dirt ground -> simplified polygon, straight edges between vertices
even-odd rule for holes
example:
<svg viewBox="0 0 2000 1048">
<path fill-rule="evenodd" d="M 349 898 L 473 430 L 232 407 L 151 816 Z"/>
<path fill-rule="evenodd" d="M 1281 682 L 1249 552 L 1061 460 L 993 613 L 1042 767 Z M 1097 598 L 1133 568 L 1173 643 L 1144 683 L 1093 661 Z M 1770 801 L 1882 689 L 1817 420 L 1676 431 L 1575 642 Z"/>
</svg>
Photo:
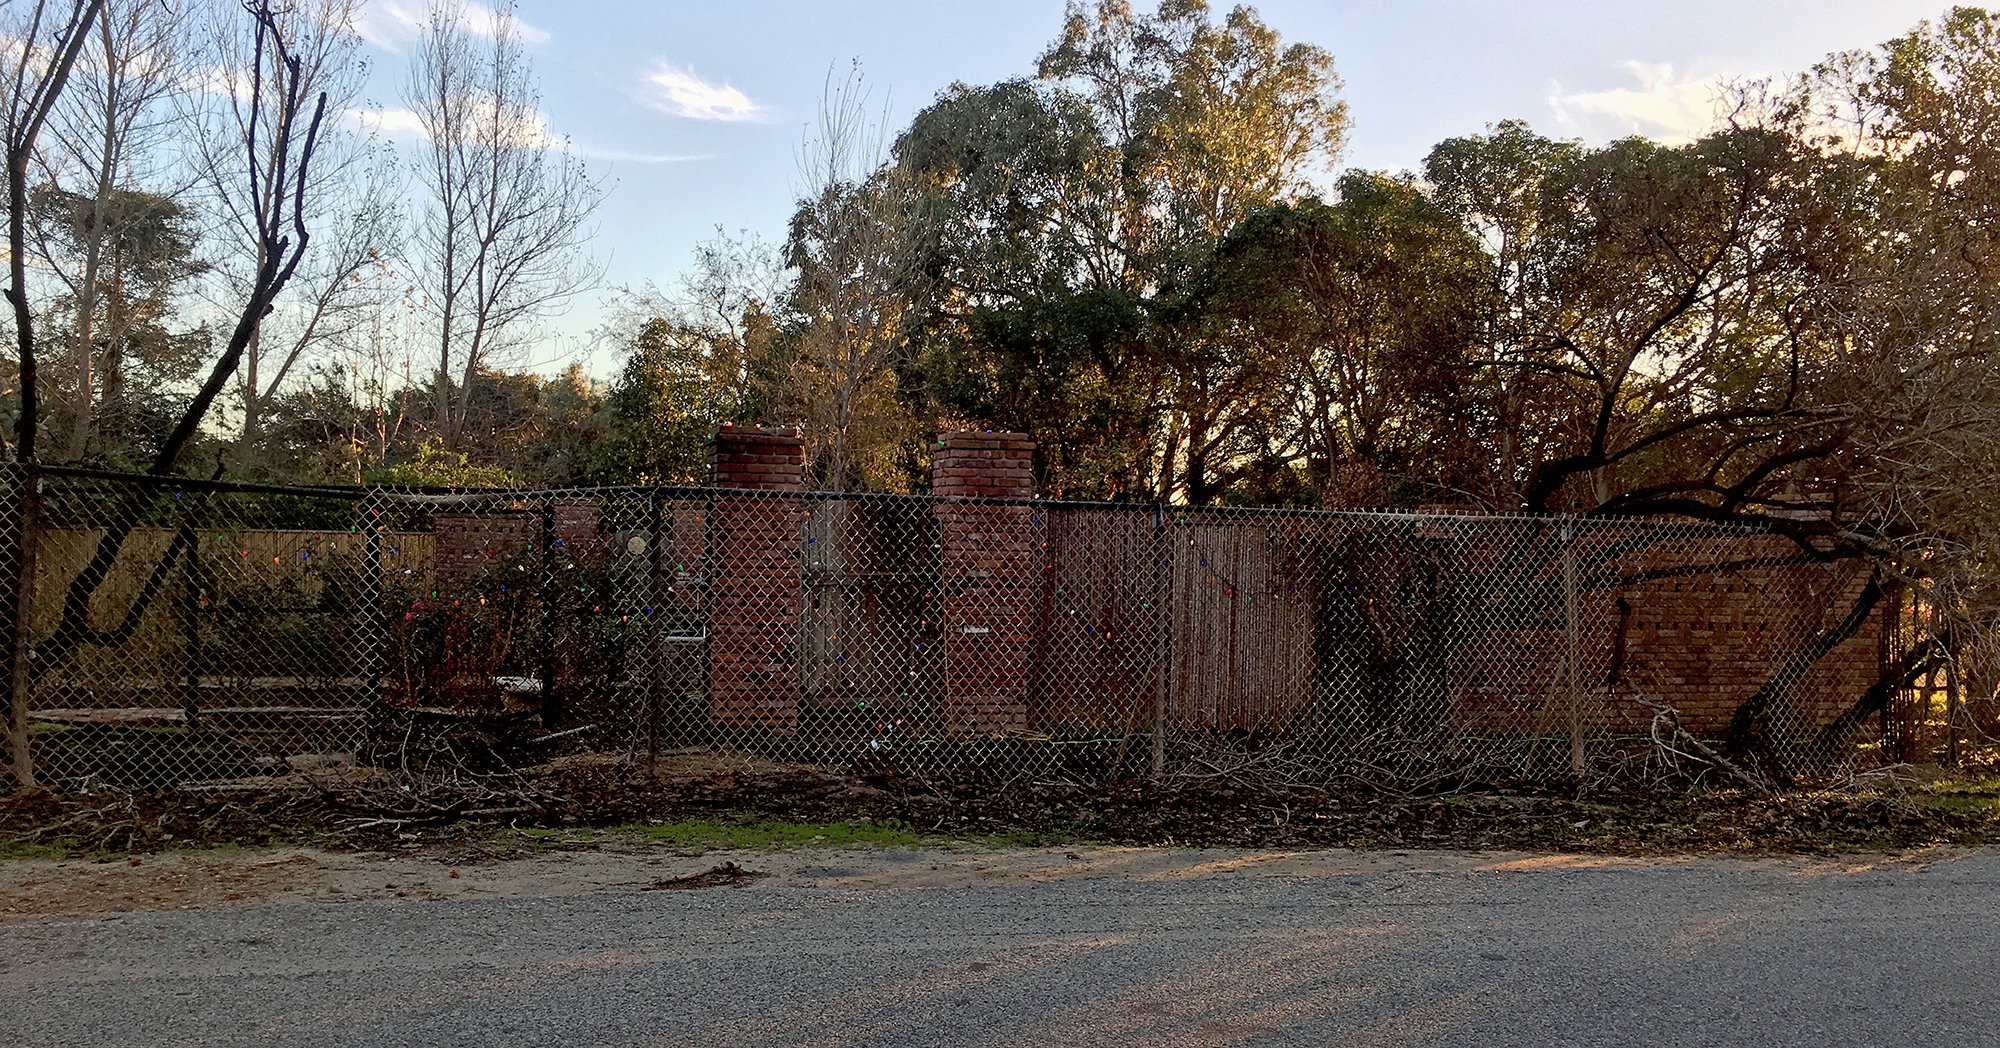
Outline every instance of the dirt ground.
<svg viewBox="0 0 2000 1048">
<path fill-rule="evenodd" d="M 1793 863 L 1926 862 L 1995 840 L 1995 806 L 1928 802 L 1902 787 L 1803 792 L 1771 798 L 1746 791 L 1691 788 L 1584 792 L 1492 783 L 1433 797 L 1227 781 L 1088 783 L 967 769 L 922 774 L 886 766 L 855 773 L 720 749 L 672 754 L 654 773 L 615 756 L 583 753 L 550 763 L 529 775 L 417 780 L 354 767 L 299 771 L 282 779 L 188 792 L 15 793 L 0 800 L 0 914 L 54 914 L 218 906 L 258 906 L 375 898 L 451 899 L 755 883 L 882 887 L 1085 876 L 1291 875 L 1383 863 L 1432 864 L 1678 862 L 1689 854 L 1777 856 L 1743 861 Z M 899 847 L 715 851 L 652 841 L 645 829 L 693 820 L 712 825 L 851 823 L 894 830 Z"/>
<path fill-rule="evenodd" d="M 1069 880 L 1175 881 L 1202 878 L 1301 878 L 1390 873 L 1422 874 L 1617 866 L 1721 865 L 1778 871 L 1804 878 L 1884 867 L 1912 870 L 1972 854 L 1966 849 L 1930 848 L 1904 854 L 1819 857 L 1638 857 L 1514 852 L 1212 849 L 1085 846 L 998 849 L 979 847 L 677 851 L 665 848 L 605 846 L 589 850 L 506 857 L 472 856 L 462 847 L 434 847 L 401 853 L 339 852 L 300 847 L 176 852 L 129 858 L 51 860 L 19 859 L 0 862 L 0 919 L 193 909 L 240 909 L 392 899 L 447 900 L 543 897 L 667 888 L 678 878 L 723 891 L 739 883 L 858 890 L 907 890 L 983 884 L 1014 884 Z M 738 876 L 703 876 L 732 866 Z"/>
</svg>

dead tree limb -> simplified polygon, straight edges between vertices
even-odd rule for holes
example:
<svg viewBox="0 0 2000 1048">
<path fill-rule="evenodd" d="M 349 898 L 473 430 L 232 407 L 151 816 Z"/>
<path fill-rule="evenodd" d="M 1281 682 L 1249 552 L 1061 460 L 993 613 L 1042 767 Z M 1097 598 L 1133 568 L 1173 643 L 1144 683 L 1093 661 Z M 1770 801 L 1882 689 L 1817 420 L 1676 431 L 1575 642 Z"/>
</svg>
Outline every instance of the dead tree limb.
<svg viewBox="0 0 2000 1048">
<path fill-rule="evenodd" d="M 1678 711 L 1671 706 L 1651 700 L 1634 689 L 1631 697 L 1639 704 L 1655 711 L 1651 726 L 1651 737 L 1658 748 L 1673 755 L 1711 765 L 1732 776 L 1766 797 L 1775 795 L 1773 789 L 1758 776 L 1732 761 L 1688 732 L 1681 724 Z M 1691 754 L 1676 748 L 1676 744 L 1687 746 L 1696 752 Z"/>
<path fill-rule="evenodd" d="M 1947 658 L 1946 647 L 1935 638 L 1928 638 L 1906 651 L 1900 660 L 1884 669 L 1878 678 L 1860 698 L 1820 731 L 1808 748 L 1808 759 L 1822 766 L 1831 763 L 1835 754 L 1867 717 L 1882 712 L 1897 691 L 1910 687 L 1922 676 L 1932 671 Z"/>
<path fill-rule="evenodd" d="M 1768 728 L 1773 720 L 1773 714 L 1782 710 L 1798 680 L 1825 656 L 1857 634 L 1888 591 L 1879 571 L 1874 573 L 1841 621 L 1821 631 L 1791 655 L 1735 712 L 1723 738 L 1723 750 L 1738 760 L 1757 755 L 1774 756 L 1779 748 L 1762 728 Z"/>
</svg>

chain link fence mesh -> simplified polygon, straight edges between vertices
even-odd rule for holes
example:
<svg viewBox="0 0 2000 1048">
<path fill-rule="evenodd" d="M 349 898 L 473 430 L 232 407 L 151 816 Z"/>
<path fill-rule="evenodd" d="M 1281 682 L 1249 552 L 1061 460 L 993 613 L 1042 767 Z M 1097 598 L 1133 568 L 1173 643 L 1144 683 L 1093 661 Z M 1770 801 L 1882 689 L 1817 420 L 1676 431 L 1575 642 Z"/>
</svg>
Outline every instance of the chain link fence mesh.
<svg viewBox="0 0 2000 1048">
<path fill-rule="evenodd" d="M 16 734 L 45 785 L 146 787 L 225 783 L 349 763 L 401 768 L 524 766 L 571 746 L 639 756 L 723 744 L 819 761 L 985 762 L 1090 776 L 1213 775 L 1259 768 L 1297 780 L 1419 784 L 1565 776 L 1622 762 L 1740 759 L 1792 767 L 1867 754 L 1888 721 L 1841 722 L 1893 655 L 1901 625 L 1887 604 L 1851 622 L 1866 569 L 1816 563 L 1771 534 L 1688 523 L 1220 508 L 704 488 L 459 491 L 275 487 L 17 467 L 5 474 L 9 511 L 38 483 L 24 731 Z"/>
</svg>

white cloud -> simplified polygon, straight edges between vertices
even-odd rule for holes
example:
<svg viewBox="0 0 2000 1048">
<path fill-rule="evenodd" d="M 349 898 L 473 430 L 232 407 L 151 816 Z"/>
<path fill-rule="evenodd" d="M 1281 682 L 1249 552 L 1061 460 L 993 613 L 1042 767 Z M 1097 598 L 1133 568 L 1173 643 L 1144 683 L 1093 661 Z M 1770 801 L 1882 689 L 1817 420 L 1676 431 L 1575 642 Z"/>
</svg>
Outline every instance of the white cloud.
<svg viewBox="0 0 2000 1048">
<path fill-rule="evenodd" d="M 505 113 L 497 128 L 486 121 L 475 122 L 472 133 L 475 138 L 495 137 L 506 145 L 542 149 L 557 148 L 564 144 L 550 129 L 546 116 L 538 110 L 513 107 Z M 342 116 L 357 129 L 376 132 L 391 140 L 421 142 L 430 138 L 422 121 L 414 111 L 403 108 L 346 109 Z"/>
<path fill-rule="evenodd" d="M 424 23 L 423 10 L 419 5 L 401 0 L 373 0 L 361 9 L 354 22 L 355 31 L 368 43 L 393 52 L 402 52 L 419 37 Z"/>
<path fill-rule="evenodd" d="M 1679 78 L 1670 64 L 1629 61 L 1623 64 L 1640 86 L 1593 92 L 1564 92 L 1559 84 L 1552 85 L 1550 103 L 1559 121 L 1587 135 L 1610 137 L 1638 134 L 1666 144 L 1683 144 L 1716 127 L 1720 99 L 1729 77 Z"/>
<path fill-rule="evenodd" d="M 687 70 L 662 62 L 645 75 L 639 97 L 642 102 L 669 115 L 701 120 L 732 121 L 753 121 L 761 118 L 767 109 L 726 83 L 713 84 L 700 79 L 691 69 Z"/>
<path fill-rule="evenodd" d="M 358 128 L 375 131 L 392 140 L 421 141 L 428 137 L 418 116 L 414 111 L 402 108 L 373 108 L 369 109 L 349 109 L 343 114 L 351 124 Z"/>
<path fill-rule="evenodd" d="M 545 115 L 536 109 L 511 107 L 500 120 L 497 126 L 491 123 L 481 123 L 474 134 L 481 140 L 491 138 L 506 146 L 542 149 L 556 148 L 563 144 L 553 133 Z"/>
<path fill-rule="evenodd" d="M 713 159 L 714 154 L 658 154 L 634 152 L 615 149 L 601 149 L 578 145 L 576 152 L 581 156 L 594 160 L 646 164 L 666 164 L 699 161 Z"/>
<path fill-rule="evenodd" d="M 354 21 L 355 31 L 370 44 L 395 53 L 404 53 L 420 36 L 428 21 L 428 5 L 420 0 L 369 0 Z M 491 39 L 497 31 L 498 17 L 496 9 L 481 3 L 467 2 L 464 7 L 467 28 L 474 34 Z M 551 38 L 549 33 L 524 21 L 516 15 L 513 20 L 516 33 L 522 43 L 530 45 L 546 44 Z"/>
</svg>

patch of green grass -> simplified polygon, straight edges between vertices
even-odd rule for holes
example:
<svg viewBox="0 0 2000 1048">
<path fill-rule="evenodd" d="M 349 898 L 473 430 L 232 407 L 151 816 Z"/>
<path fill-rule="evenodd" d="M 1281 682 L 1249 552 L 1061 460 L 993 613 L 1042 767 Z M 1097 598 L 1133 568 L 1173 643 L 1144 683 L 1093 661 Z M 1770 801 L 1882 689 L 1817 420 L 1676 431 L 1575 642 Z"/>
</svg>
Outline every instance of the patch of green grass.
<svg viewBox="0 0 2000 1048">
<path fill-rule="evenodd" d="M 32 842 L 0 841 L 0 861 L 44 859 L 62 860 L 73 857 L 81 851 L 81 841 L 66 837 Z"/>
<path fill-rule="evenodd" d="M 110 848 L 97 838 L 72 834 L 65 834 L 28 841 L 0 839 L 0 863 L 10 860 L 53 859 L 58 860 L 85 859 L 103 861 L 144 855 L 233 852 L 249 847 L 265 848 L 314 843 L 311 835 L 287 832 L 265 836 L 249 842 L 224 839 L 193 840 L 167 837 L 147 839 L 136 843 L 128 834 L 117 834 Z"/>
<path fill-rule="evenodd" d="M 1956 777 L 1937 780 L 1920 787 L 1920 791 L 1941 795 L 2000 798 L 2000 778 L 1979 776 L 1975 777 Z"/>
<path fill-rule="evenodd" d="M 1974 815 L 1987 815 L 2000 814 L 2000 778 L 1985 776 L 1964 776 L 1941 779 L 1915 787 L 1910 790 L 1910 798 L 1919 804 Z"/>
<path fill-rule="evenodd" d="M 972 842 L 989 848 L 1019 848 L 1050 847 L 1064 845 L 1101 846 L 1111 842 L 1091 837 L 1080 831 L 1019 829 L 978 836 Z"/>
<path fill-rule="evenodd" d="M 123 838 L 118 846 L 103 849 L 95 843 L 76 836 L 61 836 L 29 842 L 0 840 L 0 862 L 18 859 L 99 859 L 151 854 L 240 851 L 244 846 L 241 842 L 224 840 L 151 842 L 148 846 L 134 847 L 128 838 Z M 257 842 L 257 846 L 271 847 L 294 842 L 290 837 L 276 837 Z"/>
</svg>

